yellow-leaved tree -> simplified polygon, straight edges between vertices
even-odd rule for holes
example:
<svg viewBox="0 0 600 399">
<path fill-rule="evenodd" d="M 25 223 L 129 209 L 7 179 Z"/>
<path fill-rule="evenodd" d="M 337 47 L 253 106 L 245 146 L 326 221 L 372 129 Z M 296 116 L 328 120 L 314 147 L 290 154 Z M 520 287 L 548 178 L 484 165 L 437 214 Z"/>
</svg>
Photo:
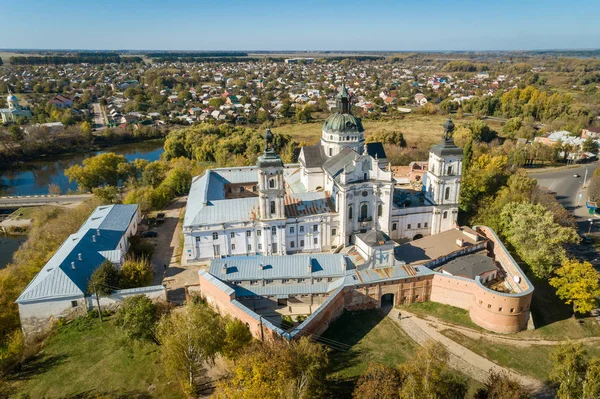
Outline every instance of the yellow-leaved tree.
<svg viewBox="0 0 600 399">
<path fill-rule="evenodd" d="M 557 289 L 556 294 L 568 304 L 573 304 L 573 311 L 582 314 L 588 313 L 593 310 L 597 304 L 597 297 L 600 296 L 600 285 L 599 281 L 600 275 L 589 262 L 580 262 L 575 259 L 564 259 L 560 267 L 554 271 L 555 276 L 549 280 L 550 284 Z"/>
</svg>

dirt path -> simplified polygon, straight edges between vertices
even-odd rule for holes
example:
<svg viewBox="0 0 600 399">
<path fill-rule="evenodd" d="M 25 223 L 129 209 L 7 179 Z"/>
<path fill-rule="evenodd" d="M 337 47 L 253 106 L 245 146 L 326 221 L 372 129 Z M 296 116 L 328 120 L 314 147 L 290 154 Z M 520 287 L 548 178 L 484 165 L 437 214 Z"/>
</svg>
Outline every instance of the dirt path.
<svg viewBox="0 0 600 399">
<path fill-rule="evenodd" d="M 552 393 L 548 391 L 542 382 L 531 377 L 520 374 L 510 369 L 502 367 L 460 345 L 454 341 L 440 333 L 437 329 L 431 326 L 427 320 L 421 319 L 406 311 L 402 311 L 402 320 L 398 319 L 399 310 L 393 308 L 388 314 L 389 317 L 401 326 L 406 333 L 415 341 L 421 345 L 428 340 L 433 340 L 439 342 L 447 348 L 450 354 L 450 366 L 481 382 L 485 382 L 490 370 L 504 371 L 524 386 L 532 390 L 535 394 L 535 398 L 549 398 L 553 397 Z"/>
</svg>

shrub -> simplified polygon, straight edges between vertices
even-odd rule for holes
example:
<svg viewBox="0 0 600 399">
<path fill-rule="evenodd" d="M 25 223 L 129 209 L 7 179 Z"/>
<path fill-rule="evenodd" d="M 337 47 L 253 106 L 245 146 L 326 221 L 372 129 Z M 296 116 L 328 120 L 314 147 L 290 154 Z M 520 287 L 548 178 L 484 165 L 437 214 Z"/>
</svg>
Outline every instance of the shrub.
<svg viewBox="0 0 600 399">
<path fill-rule="evenodd" d="M 113 290 L 118 288 L 119 284 L 119 274 L 113 263 L 107 260 L 101 264 L 99 268 L 94 271 L 88 283 L 88 293 L 94 293 L 97 291 L 99 295 L 108 296 Z"/>
<path fill-rule="evenodd" d="M 127 259 L 123 264 L 119 272 L 119 287 L 124 288 L 133 288 L 147 286 L 152 283 L 153 275 L 153 270 L 148 259 L 144 257 L 136 259 L 132 258 Z"/>
<path fill-rule="evenodd" d="M 132 339 L 149 339 L 154 337 L 154 330 L 157 319 L 156 307 L 150 299 L 144 295 L 137 295 L 126 298 L 119 309 L 116 314 L 116 324 L 121 327 L 127 336 Z"/>
</svg>

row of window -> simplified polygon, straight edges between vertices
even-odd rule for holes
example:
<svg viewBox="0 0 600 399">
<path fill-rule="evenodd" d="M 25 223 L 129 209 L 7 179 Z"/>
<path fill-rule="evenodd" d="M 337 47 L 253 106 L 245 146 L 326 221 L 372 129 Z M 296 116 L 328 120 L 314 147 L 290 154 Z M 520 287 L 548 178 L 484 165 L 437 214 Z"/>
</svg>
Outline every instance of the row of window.
<svg viewBox="0 0 600 399">
<path fill-rule="evenodd" d="M 282 284 L 286 284 L 290 282 L 303 283 L 308 279 L 303 278 L 299 278 L 297 279 L 282 279 L 281 282 Z M 324 278 L 316 278 L 315 277 L 314 282 L 318 283 L 322 282 L 326 279 Z M 255 285 L 259 283 L 259 280 L 250 280 L 249 283 L 251 285 Z M 243 281 L 233 281 L 231 282 L 235 285 L 240 285 L 245 282 Z M 274 280 L 270 279 L 264 280 L 265 285 L 266 284 L 270 284 L 274 282 Z M 332 282 L 333 278 L 329 277 L 331 278 L 326 278 L 327 282 Z"/>
<path fill-rule="evenodd" d="M 272 235 L 277 235 L 277 227 L 272 225 L 271 230 Z M 219 236 L 219 232 L 213 232 L 212 235 L 213 240 L 218 240 Z M 318 232 L 319 225 L 315 223 L 312 227 L 313 232 Z M 251 237 L 253 232 L 249 229 L 246 233 L 246 237 Z M 295 228 L 292 226 L 288 229 L 292 235 L 295 231 Z M 304 226 L 299 226 L 299 232 L 304 234 Z M 262 236 L 262 230 L 256 230 L 257 236 Z M 236 232 L 230 232 L 230 238 L 235 238 Z M 336 229 L 332 229 L 332 235 L 336 235 L 337 232 Z M 197 241 L 199 241 L 199 237 L 197 237 Z"/>
<path fill-rule="evenodd" d="M 498 307 L 498 312 L 502 312 L 503 311 L 503 307 Z M 515 308 L 510 308 L 510 313 L 514 313 L 515 312 Z M 491 309 L 493 305 L 489 304 L 487 306 L 488 309 Z M 523 307 L 522 306 L 519 308 L 519 312 L 521 312 L 523 311 Z M 483 303 L 483 301 L 481 300 L 479 300 L 479 304 L 482 305 Z M 529 305 L 527 305 L 527 308 L 529 308 Z"/>
<path fill-rule="evenodd" d="M 422 228 L 421 225 L 422 225 L 421 223 L 417 223 L 417 229 L 421 229 Z M 412 225 L 411 224 L 407 224 L 407 228 L 408 230 L 412 229 Z M 426 222 L 424 222 L 423 225 L 424 228 L 427 228 L 428 227 L 428 223 Z"/>
<path fill-rule="evenodd" d="M 365 220 L 369 218 L 368 211 L 368 205 L 367 203 L 363 203 L 360 207 L 360 211 L 359 220 Z M 353 219 L 353 207 L 351 204 L 348 209 L 348 219 L 351 220 Z M 378 217 L 381 217 L 383 212 L 382 204 L 378 204 L 377 209 L 377 213 Z"/>
</svg>

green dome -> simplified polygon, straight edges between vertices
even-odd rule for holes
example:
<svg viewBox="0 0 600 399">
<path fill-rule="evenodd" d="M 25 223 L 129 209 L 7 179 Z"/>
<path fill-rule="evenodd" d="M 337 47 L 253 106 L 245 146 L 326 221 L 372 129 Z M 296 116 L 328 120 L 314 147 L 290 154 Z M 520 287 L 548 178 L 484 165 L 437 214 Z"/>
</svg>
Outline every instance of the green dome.
<svg viewBox="0 0 600 399">
<path fill-rule="evenodd" d="M 361 133 L 365 131 L 362 124 L 361 119 L 356 117 L 351 114 L 346 114 L 336 113 L 329 116 L 324 123 L 323 128 L 324 133 Z"/>
</svg>

